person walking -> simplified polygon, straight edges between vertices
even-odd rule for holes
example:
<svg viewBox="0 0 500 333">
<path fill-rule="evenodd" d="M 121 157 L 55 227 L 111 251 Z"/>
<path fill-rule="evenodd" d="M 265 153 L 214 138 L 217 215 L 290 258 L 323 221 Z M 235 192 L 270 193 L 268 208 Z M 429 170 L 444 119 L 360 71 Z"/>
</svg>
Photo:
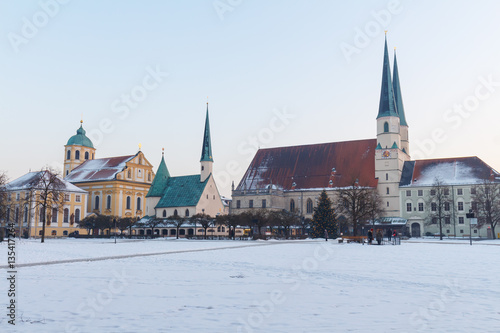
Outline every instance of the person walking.
<svg viewBox="0 0 500 333">
<path fill-rule="evenodd" d="M 328 241 L 328 232 L 326 228 L 325 231 L 325 241 Z"/>
<path fill-rule="evenodd" d="M 391 237 L 392 233 L 390 229 L 387 229 L 387 230 L 386 234 L 389 242 L 391 241 Z"/>
<path fill-rule="evenodd" d="M 378 229 L 376 235 L 376 240 L 378 245 L 381 245 L 382 240 L 383 236 L 381 231 L 382 230 Z"/>
<path fill-rule="evenodd" d="M 368 244 L 370 245 L 372 244 L 373 236 L 373 229 L 370 229 L 368 232 L 367 237 L 368 235 Z"/>
</svg>

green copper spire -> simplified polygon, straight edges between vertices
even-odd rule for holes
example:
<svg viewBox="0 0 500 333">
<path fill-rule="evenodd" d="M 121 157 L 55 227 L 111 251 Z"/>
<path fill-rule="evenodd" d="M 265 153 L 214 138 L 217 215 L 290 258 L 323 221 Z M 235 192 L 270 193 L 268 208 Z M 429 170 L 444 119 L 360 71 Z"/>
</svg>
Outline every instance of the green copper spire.
<svg viewBox="0 0 500 333">
<path fill-rule="evenodd" d="M 392 116 L 398 117 L 398 115 L 394 99 L 392 82 L 391 81 L 391 74 L 389 60 L 387 45 L 387 38 L 385 37 L 384 59 L 383 64 L 383 68 L 382 83 L 380 99 L 379 110 L 378 114 L 377 119 L 381 117 Z"/>
<path fill-rule="evenodd" d="M 393 78 L 393 87 L 394 97 L 396 105 L 396 108 L 400 118 L 400 125 L 403 126 L 408 126 L 407 122 L 406 122 L 402 97 L 400 86 L 398 69 L 396 55 L 396 51 L 394 48 L 394 66 L 393 71 L 394 69 Z"/>
<path fill-rule="evenodd" d="M 211 146 L 210 130 L 209 121 L 208 106 L 208 102 L 207 105 L 206 117 L 204 135 L 202 150 L 201 158 L 200 162 L 205 161 L 209 161 L 213 162 Z"/>
<path fill-rule="evenodd" d="M 162 159 L 155 176 L 151 186 L 146 197 L 162 197 L 166 187 L 168 179 L 171 178 L 165 162 L 164 157 L 164 151 L 162 151 Z"/>
</svg>

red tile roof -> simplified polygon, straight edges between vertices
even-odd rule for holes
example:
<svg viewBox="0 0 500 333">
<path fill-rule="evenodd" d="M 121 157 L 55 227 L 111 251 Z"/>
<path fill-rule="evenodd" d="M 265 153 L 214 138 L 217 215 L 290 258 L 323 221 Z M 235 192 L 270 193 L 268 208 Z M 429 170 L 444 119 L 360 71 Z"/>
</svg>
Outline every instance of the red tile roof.
<svg viewBox="0 0 500 333">
<path fill-rule="evenodd" d="M 253 190 L 262 189 L 271 184 L 281 187 L 285 190 L 300 189 L 319 189 L 331 187 L 343 187 L 351 185 L 354 179 L 359 179 L 359 186 L 376 187 L 377 183 L 375 176 L 375 157 L 376 139 L 350 141 L 308 145 L 264 149 L 260 149 L 256 154 L 236 190 Z"/>
<path fill-rule="evenodd" d="M 137 155 L 130 155 L 128 156 L 123 156 L 90 160 L 83 163 L 71 171 L 72 172 L 64 179 L 72 183 L 95 181 L 115 180 L 117 174 L 125 169 L 126 163 Z"/>
</svg>

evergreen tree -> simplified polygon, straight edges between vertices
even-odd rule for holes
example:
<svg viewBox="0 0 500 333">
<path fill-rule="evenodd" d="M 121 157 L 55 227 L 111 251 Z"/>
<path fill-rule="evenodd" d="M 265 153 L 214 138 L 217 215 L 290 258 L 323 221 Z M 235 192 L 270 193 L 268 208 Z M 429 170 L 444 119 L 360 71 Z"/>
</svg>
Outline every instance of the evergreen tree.
<svg viewBox="0 0 500 333">
<path fill-rule="evenodd" d="M 325 229 L 328 233 L 328 238 L 337 238 L 337 223 L 335 211 L 332 207 L 332 203 L 325 190 L 323 190 L 321 194 L 319 199 L 318 206 L 314 208 L 313 219 L 311 223 L 312 229 L 311 236 L 314 238 L 320 238 L 325 236 Z"/>
</svg>

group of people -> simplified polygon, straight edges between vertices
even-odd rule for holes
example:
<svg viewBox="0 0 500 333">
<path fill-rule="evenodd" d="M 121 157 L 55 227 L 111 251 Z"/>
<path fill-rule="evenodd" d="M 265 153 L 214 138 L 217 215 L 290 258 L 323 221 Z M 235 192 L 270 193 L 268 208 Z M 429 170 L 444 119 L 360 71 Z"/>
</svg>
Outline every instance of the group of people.
<svg viewBox="0 0 500 333">
<path fill-rule="evenodd" d="M 383 237 L 383 234 L 381 229 L 377 229 L 377 231 L 375 235 L 375 239 L 376 239 L 378 245 L 381 245 Z M 396 238 L 397 236 L 397 232 L 395 229 L 392 233 L 390 229 L 387 229 L 386 235 L 387 235 L 389 241 L 391 241 L 391 237 Z M 367 236 L 368 238 L 368 244 L 372 244 L 374 237 L 373 236 L 374 229 L 370 229 L 368 232 Z"/>
</svg>

